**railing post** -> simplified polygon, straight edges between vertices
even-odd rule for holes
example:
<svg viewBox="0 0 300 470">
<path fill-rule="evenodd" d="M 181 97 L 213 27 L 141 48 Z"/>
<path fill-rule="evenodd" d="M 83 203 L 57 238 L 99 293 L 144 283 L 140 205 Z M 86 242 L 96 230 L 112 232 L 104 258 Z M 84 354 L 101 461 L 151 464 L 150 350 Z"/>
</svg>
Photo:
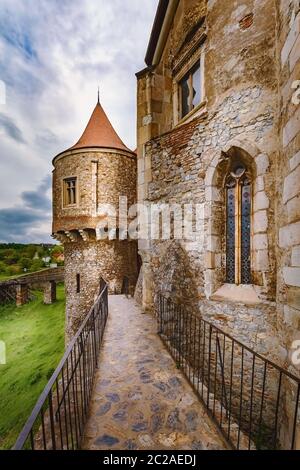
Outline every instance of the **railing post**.
<svg viewBox="0 0 300 470">
<path fill-rule="evenodd" d="M 225 406 L 227 411 L 228 405 L 226 389 L 226 386 L 224 372 L 224 365 L 223 360 L 221 355 L 221 351 L 219 339 L 218 333 L 216 337 L 218 352 L 220 362 L 222 381 L 222 395 L 221 399 L 223 399 L 223 388 L 224 390 Z"/>
<path fill-rule="evenodd" d="M 52 390 L 50 390 L 48 397 L 49 404 L 50 422 L 51 435 L 52 447 L 53 450 L 56 450 L 56 444 L 55 431 L 54 424 L 53 409 L 52 394 Z"/>
<path fill-rule="evenodd" d="M 209 409 L 210 401 L 210 397 L 209 399 L 210 391 L 210 380 L 211 362 L 211 347 L 212 329 L 212 325 L 210 325 L 209 328 L 209 342 L 208 349 L 209 347 L 208 356 L 208 374 L 207 393 L 207 405 Z"/>
<path fill-rule="evenodd" d="M 295 444 L 296 433 L 299 410 L 300 392 L 300 384 L 299 382 L 296 395 L 295 412 L 293 425 L 292 440 L 291 450 L 294 450 Z"/>
</svg>

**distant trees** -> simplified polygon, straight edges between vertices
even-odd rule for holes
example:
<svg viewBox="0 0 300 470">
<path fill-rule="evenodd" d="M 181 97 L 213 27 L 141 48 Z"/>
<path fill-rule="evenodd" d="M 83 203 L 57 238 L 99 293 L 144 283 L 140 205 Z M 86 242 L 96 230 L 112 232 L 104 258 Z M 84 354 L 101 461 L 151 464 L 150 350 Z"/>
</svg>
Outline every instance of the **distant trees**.
<svg viewBox="0 0 300 470">
<path fill-rule="evenodd" d="M 25 272 L 33 272 L 49 266 L 51 263 L 55 263 L 59 265 L 64 265 L 64 251 L 63 246 L 58 245 L 42 244 L 39 245 L 35 244 L 22 245 L 24 244 L 0 244 L 0 275 L 5 276 L 12 276 L 24 273 Z"/>
</svg>

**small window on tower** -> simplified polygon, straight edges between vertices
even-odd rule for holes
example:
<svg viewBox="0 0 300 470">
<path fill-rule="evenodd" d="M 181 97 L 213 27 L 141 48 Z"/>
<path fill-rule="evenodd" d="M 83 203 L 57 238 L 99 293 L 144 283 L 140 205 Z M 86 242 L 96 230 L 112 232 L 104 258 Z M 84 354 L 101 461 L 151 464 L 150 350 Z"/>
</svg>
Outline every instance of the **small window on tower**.
<svg viewBox="0 0 300 470">
<path fill-rule="evenodd" d="M 80 285 L 80 274 L 76 274 L 76 292 L 79 293 L 80 293 L 81 286 Z"/>
<path fill-rule="evenodd" d="M 196 107 L 200 104 L 202 99 L 201 92 L 201 79 L 200 60 L 183 78 L 179 83 L 180 98 L 181 112 L 180 114 L 182 119 L 184 117 Z"/>
<path fill-rule="evenodd" d="M 73 178 L 68 178 L 64 180 L 64 186 L 63 190 L 64 192 L 63 196 L 64 198 L 64 206 L 76 205 L 77 201 L 77 178 L 75 177 L 71 177 Z"/>
</svg>

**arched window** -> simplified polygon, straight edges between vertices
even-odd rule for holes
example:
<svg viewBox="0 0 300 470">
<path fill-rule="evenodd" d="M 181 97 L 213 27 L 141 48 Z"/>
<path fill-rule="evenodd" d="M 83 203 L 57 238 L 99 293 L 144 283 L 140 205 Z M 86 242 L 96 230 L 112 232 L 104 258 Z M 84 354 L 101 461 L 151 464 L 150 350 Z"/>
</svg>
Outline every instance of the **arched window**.
<svg viewBox="0 0 300 470">
<path fill-rule="evenodd" d="M 232 164 L 225 183 L 226 191 L 226 212 L 227 216 L 226 225 L 226 282 L 238 284 L 251 284 L 251 178 L 245 165 L 239 161 Z"/>
</svg>

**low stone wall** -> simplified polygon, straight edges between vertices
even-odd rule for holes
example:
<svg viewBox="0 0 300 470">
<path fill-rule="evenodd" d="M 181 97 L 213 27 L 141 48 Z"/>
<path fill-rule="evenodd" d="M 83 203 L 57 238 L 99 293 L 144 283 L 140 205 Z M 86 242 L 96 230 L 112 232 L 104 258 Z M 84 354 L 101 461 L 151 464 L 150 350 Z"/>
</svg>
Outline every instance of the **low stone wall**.
<svg viewBox="0 0 300 470">
<path fill-rule="evenodd" d="M 44 303 L 48 304 L 53 303 L 56 299 L 56 282 L 64 282 L 64 267 L 58 268 L 51 268 L 32 273 L 10 280 L 0 282 L 0 303 L 16 302 L 16 306 L 21 306 L 28 302 L 32 297 L 29 290 L 40 290 L 44 291 Z"/>
</svg>

